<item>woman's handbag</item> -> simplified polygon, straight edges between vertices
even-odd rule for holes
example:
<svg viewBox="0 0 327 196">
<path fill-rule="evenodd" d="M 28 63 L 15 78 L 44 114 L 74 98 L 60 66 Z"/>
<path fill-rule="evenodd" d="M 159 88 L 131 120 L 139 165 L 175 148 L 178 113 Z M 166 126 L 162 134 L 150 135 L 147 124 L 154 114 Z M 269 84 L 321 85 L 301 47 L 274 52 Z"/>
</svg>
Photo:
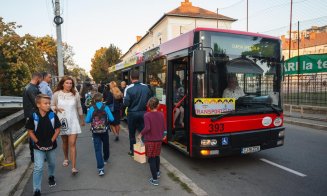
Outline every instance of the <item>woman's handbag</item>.
<svg viewBox="0 0 327 196">
<path fill-rule="evenodd" d="M 67 119 L 65 111 L 61 111 L 63 112 L 58 112 L 57 115 L 61 124 L 61 131 L 68 131 L 69 128 Z"/>
</svg>

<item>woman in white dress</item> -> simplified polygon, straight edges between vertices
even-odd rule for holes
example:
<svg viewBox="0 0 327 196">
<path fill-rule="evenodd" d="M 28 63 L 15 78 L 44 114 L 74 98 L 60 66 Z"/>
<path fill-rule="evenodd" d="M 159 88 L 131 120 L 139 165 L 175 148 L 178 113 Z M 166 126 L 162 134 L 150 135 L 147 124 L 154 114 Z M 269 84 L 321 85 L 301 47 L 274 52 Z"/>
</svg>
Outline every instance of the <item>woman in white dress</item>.
<svg viewBox="0 0 327 196">
<path fill-rule="evenodd" d="M 69 150 L 70 158 L 72 165 L 72 174 L 76 174 L 79 172 L 76 168 L 76 145 L 77 135 L 81 133 L 81 128 L 79 122 L 80 118 L 81 125 L 84 126 L 85 122 L 83 117 L 83 113 L 80 100 L 80 96 L 75 87 L 74 80 L 68 76 L 64 76 L 59 82 L 55 91 L 53 97 L 51 104 L 52 108 L 57 114 L 60 120 L 62 126 L 61 127 L 62 148 L 63 148 L 64 156 L 63 166 L 67 167 L 69 165 L 68 154 L 68 148 Z"/>
</svg>

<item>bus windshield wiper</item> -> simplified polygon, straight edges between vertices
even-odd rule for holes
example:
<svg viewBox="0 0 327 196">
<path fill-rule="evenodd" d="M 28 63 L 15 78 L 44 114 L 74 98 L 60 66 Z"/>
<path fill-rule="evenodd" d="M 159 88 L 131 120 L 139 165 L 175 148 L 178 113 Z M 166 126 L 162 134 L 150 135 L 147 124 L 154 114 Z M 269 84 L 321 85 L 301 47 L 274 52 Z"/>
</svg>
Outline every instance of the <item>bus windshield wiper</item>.
<svg viewBox="0 0 327 196">
<path fill-rule="evenodd" d="M 274 113 L 276 113 L 279 117 L 281 115 L 282 109 L 279 108 L 271 104 L 263 104 L 264 106 L 268 106 L 267 107 L 272 109 Z"/>
<path fill-rule="evenodd" d="M 230 113 L 224 113 L 226 114 L 222 114 L 218 116 L 214 117 L 211 118 L 211 122 L 213 122 L 217 121 L 222 118 L 230 115 Z"/>
<path fill-rule="evenodd" d="M 282 111 L 281 109 L 276 107 L 273 105 L 269 104 L 269 106 L 267 103 L 267 106 L 271 108 L 279 117 Z"/>
<path fill-rule="evenodd" d="M 232 116 L 235 115 L 236 111 L 235 110 L 233 111 L 219 115 L 220 116 L 216 116 L 211 118 L 211 122 L 213 122 L 218 121 L 218 120 L 228 116 Z"/>
</svg>

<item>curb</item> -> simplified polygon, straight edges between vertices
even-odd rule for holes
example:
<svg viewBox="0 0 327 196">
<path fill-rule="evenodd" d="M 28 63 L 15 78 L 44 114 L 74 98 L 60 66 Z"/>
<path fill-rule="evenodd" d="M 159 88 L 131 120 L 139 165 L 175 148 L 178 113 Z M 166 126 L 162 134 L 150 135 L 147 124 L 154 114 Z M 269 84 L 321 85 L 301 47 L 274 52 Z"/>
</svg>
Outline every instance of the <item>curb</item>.
<svg viewBox="0 0 327 196">
<path fill-rule="evenodd" d="M 179 170 L 171 164 L 164 158 L 161 155 L 160 158 L 161 165 L 165 167 L 168 171 L 173 173 L 184 183 L 190 188 L 195 195 L 200 196 L 206 196 L 209 194 L 206 192 L 195 184 L 195 183 Z"/>
<path fill-rule="evenodd" d="M 327 131 L 327 126 L 323 125 L 308 123 L 294 120 L 284 119 L 284 122 L 290 124 L 301 126 L 315 129 Z"/>
</svg>

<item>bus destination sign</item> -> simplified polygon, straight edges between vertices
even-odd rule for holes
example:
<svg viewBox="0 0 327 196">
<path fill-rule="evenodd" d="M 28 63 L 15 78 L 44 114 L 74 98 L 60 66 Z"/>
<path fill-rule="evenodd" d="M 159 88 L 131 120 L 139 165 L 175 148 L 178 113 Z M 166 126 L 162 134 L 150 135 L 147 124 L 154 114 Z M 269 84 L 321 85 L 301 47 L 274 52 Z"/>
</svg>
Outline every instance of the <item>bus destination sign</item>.
<svg viewBox="0 0 327 196">
<path fill-rule="evenodd" d="M 236 99 L 234 98 L 195 98 L 194 101 L 194 106 L 196 115 L 215 115 L 235 110 L 235 103 Z"/>
</svg>

